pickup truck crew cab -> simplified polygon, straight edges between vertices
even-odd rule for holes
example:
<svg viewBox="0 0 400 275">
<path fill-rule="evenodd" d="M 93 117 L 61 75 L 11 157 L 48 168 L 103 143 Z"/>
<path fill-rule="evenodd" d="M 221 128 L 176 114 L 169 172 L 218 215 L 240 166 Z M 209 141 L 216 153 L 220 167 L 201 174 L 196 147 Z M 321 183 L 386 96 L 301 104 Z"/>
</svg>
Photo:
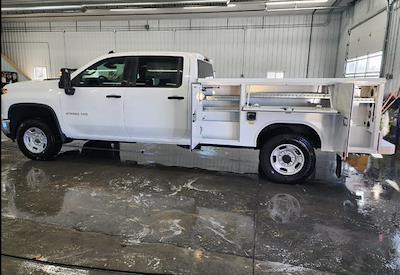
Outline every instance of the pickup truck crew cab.
<svg viewBox="0 0 400 275">
<path fill-rule="evenodd" d="M 260 149 L 260 171 L 273 181 L 288 183 L 303 181 L 310 177 L 315 167 L 315 149 L 338 153 L 344 160 L 348 153 L 394 153 L 394 146 L 381 138 L 379 127 L 384 81 L 380 79 L 245 79 L 215 79 L 211 62 L 201 54 L 176 52 L 131 52 L 109 54 L 96 59 L 73 72 L 63 68 L 60 80 L 29 81 L 7 85 L 2 94 L 2 130 L 9 138 L 16 140 L 21 151 L 29 158 L 37 160 L 47 160 L 57 155 L 63 143 L 76 139 L 185 145 L 193 150 L 203 145 L 243 147 Z"/>
</svg>

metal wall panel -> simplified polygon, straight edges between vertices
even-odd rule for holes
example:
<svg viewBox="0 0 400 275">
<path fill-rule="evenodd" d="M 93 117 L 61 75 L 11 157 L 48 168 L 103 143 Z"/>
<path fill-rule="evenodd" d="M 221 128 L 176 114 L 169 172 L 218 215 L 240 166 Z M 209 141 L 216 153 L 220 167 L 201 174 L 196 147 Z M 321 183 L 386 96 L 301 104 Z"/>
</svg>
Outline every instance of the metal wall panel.
<svg viewBox="0 0 400 275">
<path fill-rule="evenodd" d="M 379 10 L 386 7 L 387 3 L 387 0 L 358 0 L 360 1 L 356 1 L 355 6 L 353 17 L 354 17 L 354 23 L 357 23 L 366 18 L 374 14 Z"/>
<path fill-rule="evenodd" d="M 313 28 L 312 38 L 310 59 L 309 68 L 309 73 L 308 77 L 334 77 L 336 68 L 338 46 L 340 31 L 340 15 L 336 16 L 331 16 L 326 23 L 320 25 Z"/>
<path fill-rule="evenodd" d="M 18 59 L 22 67 L 34 63 L 30 53 L 33 48 L 24 42 L 36 43 L 41 42 L 48 44 L 51 68 L 49 68 L 51 77 L 58 76 L 58 69 L 62 67 L 78 67 L 86 63 L 90 60 L 111 50 L 122 51 L 139 51 L 153 50 L 176 51 L 190 51 L 202 53 L 214 61 L 218 77 L 266 77 L 267 71 L 285 71 L 285 77 L 305 77 L 309 57 L 309 77 L 333 77 L 335 73 L 335 65 L 339 35 L 338 25 L 340 21 L 340 14 L 322 15 L 315 15 L 312 40 L 309 45 L 311 14 L 307 15 L 250 17 L 181 19 L 175 20 L 168 19 L 152 20 L 106 21 L 58 22 L 40 22 L 27 26 L 23 23 L 3 23 L 2 43 L 5 47 L 3 52 L 12 58 Z M 150 29 L 146 30 L 145 25 L 149 25 Z M 27 75 L 32 75 L 28 70 Z M 24 48 L 23 52 L 18 48 Z"/>
<path fill-rule="evenodd" d="M 241 29 L 234 29 L 232 30 L 189 30 L 177 31 L 175 43 L 176 48 L 183 51 L 198 52 L 203 54 L 213 60 L 217 77 L 240 77 L 242 73 L 244 37 L 244 31 Z"/>
<path fill-rule="evenodd" d="M 387 50 L 387 57 L 386 61 L 385 72 L 393 77 L 392 79 L 388 80 L 387 84 L 385 88 L 386 89 L 386 93 L 390 93 L 395 91 L 400 88 L 400 1 L 397 1 L 394 6 L 390 24 L 389 31 Z"/>
<path fill-rule="evenodd" d="M 352 24 L 353 13 L 353 9 L 349 9 L 342 12 L 341 18 L 340 29 L 339 33 L 340 33 L 339 37 L 338 46 L 338 53 L 336 62 L 337 62 L 336 68 L 336 72 L 335 76 L 338 77 L 344 77 L 345 70 L 345 66 L 348 50 L 348 46 L 349 36 L 348 31 Z"/>
<path fill-rule="evenodd" d="M 174 50 L 174 32 L 168 31 L 153 31 L 149 32 L 141 31 L 117 31 L 116 34 L 117 48 L 115 49 L 119 52 L 132 51 L 169 51 Z"/>
<path fill-rule="evenodd" d="M 115 36 L 114 32 L 64 32 L 65 46 L 65 51 L 66 61 L 65 66 L 71 68 L 78 68 L 99 56 L 107 54 L 111 50 L 115 49 Z"/>
<path fill-rule="evenodd" d="M 205 27 L 225 26 L 229 26 L 228 25 L 229 18 L 192 18 L 194 19 L 190 19 L 189 24 L 190 22 L 190 27 L 194 28 Z"/>
<path fill-rule="evenodd" d="M 283 71 L 285 77 L 305 77 L 306 73 L 306 67 L 309 43 L 311 16 L 301 16 L 291 17 L 278 16 L 265 18 L 264 24 L 269 27 L 258 29 L 246 29 L 244 72 L 245 77 L 266 77 L 268 71 Z M 296 27 L 291 27 L 299 24 L 304 26 Z"/>
<path fill-rule="evenodd" d="M 60 65 L 65 64 L 64 53 L 65 55 L 63 40 L 63 34 L 59 32 L 58 33 L 42 32 L 15 32 L 11 33 L 7 32 L 2 32 L 1 43 L 2 41 L 2 53 L 9 57 L 18 67 L 30 77 L 33 77 L 33 68 L 37 66 L 46 66 L 48 77 L 53 77 L 58 76 Z"/>
</svg>

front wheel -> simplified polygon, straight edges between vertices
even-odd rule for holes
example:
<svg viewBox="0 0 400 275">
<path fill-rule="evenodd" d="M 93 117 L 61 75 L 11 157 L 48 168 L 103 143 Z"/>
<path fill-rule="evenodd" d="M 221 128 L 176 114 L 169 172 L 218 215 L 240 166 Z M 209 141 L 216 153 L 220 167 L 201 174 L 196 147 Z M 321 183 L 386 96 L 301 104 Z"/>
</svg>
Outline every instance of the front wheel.
<svg viewBox="0 0 400 275">
<path fill-rule="evenodd" d="M 18 128 L 17 135 L 17 140 L 18 146 L 23 154 L 27 157 L 34 160 L 47 160 L 53 157 L 58 154 L 61 148 L 62 144 L 57 134 L 56 130 L 47 123 L 41 120 L 37 119 L 30 119 L 21 123 Z"/>
<path fill-rule="evenodd" d="M 267 141 L 261 149 L 260 154 L 260 162 L 259 166 L 263 176 L 272 181 L 282 183 L 300 183 L 306 181 L 314 171 L 316 159 L 314 150 L 312 144 L 305 137 L 298 135 L 286 134 L 276 136 Z"/>
</svg>

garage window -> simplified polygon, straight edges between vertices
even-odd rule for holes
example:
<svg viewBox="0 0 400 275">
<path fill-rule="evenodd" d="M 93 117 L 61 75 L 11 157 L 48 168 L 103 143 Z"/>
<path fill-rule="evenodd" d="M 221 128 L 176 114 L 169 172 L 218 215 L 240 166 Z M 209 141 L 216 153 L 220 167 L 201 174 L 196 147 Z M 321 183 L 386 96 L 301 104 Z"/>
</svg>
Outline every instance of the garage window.
<svg viewBox="0 0 400 275">
<path fill-rule="evenodd" d="M 276 72 L 270 71 L 271 72 L 267 72 L 267 78 L 270 79 L 283 79 L 284 77 L 284 72 L 280 71 Z"/>
<path fill-rule="evenodd" d="M 33 79 L 36 80 L 43 80 L 47 78 L 47 71 L 46 67 L 34 67 L 34 72 Z"/>
<path fill-rule="evenodd" d="M 115 58 L 109 58 L 101 61 L 91 66 L 87 69 L 80 73 L 74 80 L 74 86 L 87 87 L 111 87 L 126 86 L 125 76 L 124 71 L 125 73 L 126 57 L 117 57 Z"/>
<path fill-rule="evenodd" d="M 183 63 L 183 57 L 163 56 L 144 56 L 142 57 L 138 57 L 138 61 L 136 74 L 135 79 L 136 87 L 158 87 L 175 88 L 180 87 L 182 83 Z"/>
<path fill-rule="evenodd" d="M 345 74 L 345 78 L 375 78 L 380 76 L 380 72 L 382 59 L 382 51 L 350 59 L 348 59 L 346 63 Z"/>
</svg>

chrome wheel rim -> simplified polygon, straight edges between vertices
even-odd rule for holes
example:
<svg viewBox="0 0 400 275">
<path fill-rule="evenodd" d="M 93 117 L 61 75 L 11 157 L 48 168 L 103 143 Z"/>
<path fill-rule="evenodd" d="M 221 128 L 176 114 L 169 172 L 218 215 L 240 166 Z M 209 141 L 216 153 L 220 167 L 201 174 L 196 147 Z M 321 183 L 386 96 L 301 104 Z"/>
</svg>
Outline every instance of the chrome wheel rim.
<svg viewBox="0 0 400 275">
<path fill-rule="evenodd" d="M 299 172 L 303 168 L 305 161 L 304 155 L 300 148 L 292 144 L 281 144 L 276 147 L 272 152 L 270 156 L 270 161 L 271 165 L 275 171 L 282 175 L 286 175 L 288 176 L 293 175 Z"/>
<path fill-rule="evenodd" d="M 26 148 L 31 152 L 36 154 L 41 153 L 46 149 L 47 145 L 47 138 L 44 132 L 40 129 L 36 127 L 31 127 L 25 131 L 23 138 L 23 141 Z"/>
</svg>

